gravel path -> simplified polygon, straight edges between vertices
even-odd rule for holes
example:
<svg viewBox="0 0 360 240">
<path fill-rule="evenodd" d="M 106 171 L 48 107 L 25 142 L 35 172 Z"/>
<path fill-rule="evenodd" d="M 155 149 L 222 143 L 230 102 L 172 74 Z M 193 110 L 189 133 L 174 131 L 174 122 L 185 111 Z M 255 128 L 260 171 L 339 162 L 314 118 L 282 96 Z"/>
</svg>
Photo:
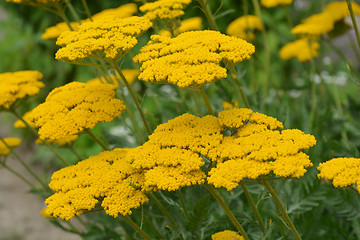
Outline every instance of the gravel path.
<svg viewBox="0 0 360 240">
<path fill-rule="evenodd" d="M 0 168 L 0 240 L 77 240 L 81 239 L 79 236 L 66 232 L 54 226 L 39 213 L 45 207 L 44 200 L 40 197 L 29 192 L 29 187 L 18 178 L 7 170 Z M 27 148 L 24 146 L 20 146 L 14 150 L 21 156 L 25 162 L 29 161 L 34 151 L 35 150 Z M 31 179 L 29 175 L 15 159 L 8 157 L 7 164 L 18 171 L 26 178 Z M 9 124 L 3 124 L 0 117 L 0 136 L 5 137 L 9 136 L 6 125 Z"/>
</svg>

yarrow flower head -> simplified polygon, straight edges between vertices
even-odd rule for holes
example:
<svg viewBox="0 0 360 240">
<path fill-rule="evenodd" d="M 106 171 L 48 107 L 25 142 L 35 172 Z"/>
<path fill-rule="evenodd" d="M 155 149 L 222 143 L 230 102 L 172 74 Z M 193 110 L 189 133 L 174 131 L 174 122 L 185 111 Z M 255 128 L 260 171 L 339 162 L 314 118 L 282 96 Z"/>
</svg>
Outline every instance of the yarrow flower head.
<svg viewBox="0 0 360 240">
<path fill-rule="evenodd" d="M 323 12 L 329 13 L 332 17 L 335 22 L 339 21 L 349 16 L 351 16 L 350 15 L 346 1 L 333 1 L 335 2 L 330 2 L 325 8 Z M 355 15 L 360 15 L 360 5 L 354 1 L 352 1 L 352 6 L 354 14 Z"/>
<path fill-rule="evenodd" d="M 263 25 L 261 19 L 256 16 L 252 15 L 246 15 L 241 17 L 240 17 L 231 22 L 227 27 L 226 32 L 228 35 L 238 37 L 242 39 L 249 40 L 253 40 L 256 38 L 255 37 L 254 33 L 249 30 L 261 30 L 263 29 Z"/>
<path fill-rule="evenodd" d="M 11 150 L 8 147 L 12 148 L 15 147 L 19 146 L 21 144 L 21 140 L 22 139 L 13 137 L 9 137 L 7 138 L 2 138 L 2 141 L 0 141 L 0 156 L 2 155 L 6 155 L 10 154 Z M 3 141 L 6 143 L 6 144 L 3 143 Z M 9 146 L 6 146 L 7 145 Z"/>
<path fill-rule="evenodd" d="M 179 35 L 181 33 L 196 30 L 201 30 L 202 28 L 202 23 L 203 19 L 200 17 L 193 17 L 181 21 L 180 26 L 173 31 L 175 36 Z M 159 32 L 159 35 L 163 36 L 172 37 L 172 35 L 170 31 L 163 29 L 162 28 Z"/>
<path fill-rule="evenodd" d="M 89 19 L 81 20 L 81 23 L 84 23 L 98 20 L 104 18 L 124 18 L 133 16 L 137 11 L 137 5 L 134 3 L 130 3 L 122 5 L 120 7 L 116 8 L 106 9 L 98 13 L 94 14 L 91 18 L 92 20 Z M 45 29 L 45 31 L 41 36 L 43 40 L 57 39 L 63 32 L 68 31 L 77 31 L 80 25 L 80 23 L 76 22 L 72 22 L 70 23 L 71 29 L 69 27 L 67 23 L 65 22 L 61 22 L 53 26 L 49 27 Z"/>
<path fill-rule="evenodd" d="M 133 3 L 127 3 L 115 8 L 106 9 L 98 13 L 94 14 L 91 18 L 95 21 L 102 18 L 125 18 L 130 17 L 137 13 L 138 11 L 138 9 L 137 4 Z"/>
<path fill-rule="evenodd" d="M 356 184 L 360 194 L 360 158 L 334 158 L 330 160 L 319 164 L 317 169 L 321 172 L 317 175 L 321 179 L 325 179 L 332 180 L 335 187 L 344 187 L 351 186 Z"/>
<path fill-rule="evenodd" d="M 217 163 L 216 167 L 211 169 L 207 181 L 217 187 L 224 187 L 230 190 L 237 187 L 240 181 L 245 178 L 255 179 L 263 175 L 266 175 L 272 172 L 278 176 L 285 177 L 298 178 L 304 175 L 306 168 L 312 166 L 312 164 L 307 155 L 300 151 L 315 145 L 316 141 L 314 136 L 304 133 L 297 129 L 279 131 L 284 127 L 282 123 L 273 118 L 260 113 L 253 112 L 249 109 L 231 109 L 219 113 L 219 122 L 225 132 L 229 131 L 230 135 L 224 136 L 220 145 L 208 153 L 210 158 Z"/>
<path fill-rule="evenodd" d="M 333 30 L 334 26 L 334 21 L 332 15 L 326 12 L 321 13 L 313 15 L 303 20 L 301 24 L 298 25 L 291 29 L 291 33 L 305 37 L 310 38 L 317 38 L 321 35 L 325 34 Z"/>
<path fill-rule="evenodd" d="M 318 37 L 321 35 L 326 34 L 332 31 L 335 27 L 335 23 L 340 21 L 350 15 L 348 9 L 347 3 L 344 1 L 336 1 L 328 4 L 322 12 L 318 14 L 315 14 L 303 20 L 302 23 L 294 27 L 291 31 L 292 33 L 308 37 Z M 355 15 L 360 15 L 360 5 L 352 1 L 353 10 Z"/>
<path fill-rule="evenodd" d="M 57 40 L 57 45 L 62 46 L 63 47 L 56 52 L 56 59 L 61 61 L 73 63 L 82 63 L 84 59 L 94 57 L 101 58 L 113 61 L 117 61 L 138 43 L 136 37 L 139 36 L 151 27 L 152 23 L 146 18 L 133 16 L 135 17 L 123 18 L 101 18 L 93 22 L 87 22 L 82 24 L 77 31 L 68 31 L 61 34 Z"/>
<path fill-rule="evenodd" d="M 144 193 L 131 185 L 130 177 L 133 170 L 131 166 L 126 160 L 126 156 L 130 149 L 115 149 L 111 151 L 106 151 L 82 161 L 75 165 L 64 168 L 58 171 L 53 174 L 49 185 L 56 193 L 46 199 L 47 209 L 47 214 L 53 217 L 59 217 L 67 221 L 87 210 L 92 210 L 98 203 L 102 206 L 107 214 L 116 218 L 119 214 L 124 216 L 132 213 L 132 209 L 136 208 L 149 200 Z"/>
<path fill-rule="evenodd" d="M 287 5 L 292 4 L 293 0 L 261 0 L 261 5 L 265 7 L 270 8 L 275 7 L 281 5 Z"/>
<path fill-rule="evenodd" d="M 280 49 L 280 57 L 284 60 L 288 60 L 295 57 L 299 60 L 297 61 L 304 62 L 310 60 L 318 56 L 318 50 L 321 46 L 315 41 L 304 38 L 301 39 L 295 40 L 296 41 L 287 44 Z"/>
<path fill-rule="evenodd" d="M 204 31 L 192 31 L 183 33 L 174 38 L 156 35 L 151 36 L 151 41 L 139 51 L 141 53 L 134 57 L 134 61 L 142 64 L 139 79 L 145 81 L 164 84 L 169 83 L 178 85 L 179 87 L 192 88 L 198 88 L 205 84 L 227 77 L 227 69 L 219 65 L 221 61 L 225 60 L 230 64 L 235 64 L 249 58 L 255 51 L 255 47 L 244 40 L 234 37 L 228 36 L 216 31 L 206 30 Z"/>
<path fill-rule="evenodd" d="M 158 20 L 169 20 L 181 17 L 184 13 L 183 9 L 192 1 L 190 0 L 157 0 L 157 1 L 146 3 L 138 9 L 142 12 L 145 13 L 144 17 L 150 19 L 151 21 Z"/>
<path fill-rule="evenodd" d="M 32 96 L 38 93 L 45 85 L 40 80 L 44 76 L 40 72 L 36 71 L 17 71 L 19 72 L 14 72 L 0 73 L 0 110 L 8 110 L 15 104 L 17 100 L 22 99 L 28 96 Z"/>
<path fill-rule="evenodd" d="M 41 36 L 42 39 L 44 40 L 57 39 L 60 35 L 62 33 L 66 31 L 71 31 L 71 30 L 66 22 L 62 22 L 58 23 L 54 26 L 49 27 L 45 29 L 45 31 Z M 70 25 L 72 29 L 72 30 L 76 31 L 80 25 L 78 22 L 71 22 Z"/>
<path fill-rule="evenodd" d="M 41 140 L 52 140 L 68 138 L 81 133 L 88 129 L 92 129 L 98 122 L 109 122 L 121 113 L 125 108 L 122 101 L 118 99 L 114 99 L 116 86 L 110 84 L 73 82 L 55 89 L 47 96 L 46 101 L 35 108 L 32 112 L 30 121 L 34 122 L 39 134 Z"/>
<path fill-rule="evenodd" d="M 229 230 L 224 230 L 224 231 L 213 234 L 211 237 L 212 240 L 243 240 L 244 238 L 237 233 L 237 232 Z"/>
<path fill-rule="evenodd" d="M 187 113 L 158 126 L 147 142 L 127 155 L 128 160 L 136 171 L 136 180 L 132 181 L 147 191 L 159 189 L 173 191 L 185 186 L 200 184 L 206 181 L 216 187 L 224 187 L 230 190 L 238 186 L 239 182 L 245 178 L 255 179 L 272 172 L 279 176 L 296 178 L 301 177 L 312 164 L 307 155 L 300 151 L 315 145 L 316 141 L 314 137 L 296 129 L 280 131 L 284 125 L 274 118 L 246 109 L 238 109 L 234 108 L 219 113 L 219 117 L 209 115 L 201 118 Z M 210 161 L 210 164 L 205 171 L 205 161 Z"/>
<path fill-rule="evenodd" d="M 59 139 L 49 139 L 48 142 L 52 143 L 61 147 L 65 145 L 78 139 L 78 137 L 77 135 L 74 135 Z M 22 118 L 30 127 L 35 129 L 36 127 L 34 120 L 33 114 L 32 110 L 25 113 Z M 14 123 L 14 127 L 17 128 L 26 128 L 27 126 L 22 120 L 18 120 Z M 42 141 L 44 140 L 39 139 L 36 139 L 35 143 L 40 145 L 45 143 Z"/>
</svg>

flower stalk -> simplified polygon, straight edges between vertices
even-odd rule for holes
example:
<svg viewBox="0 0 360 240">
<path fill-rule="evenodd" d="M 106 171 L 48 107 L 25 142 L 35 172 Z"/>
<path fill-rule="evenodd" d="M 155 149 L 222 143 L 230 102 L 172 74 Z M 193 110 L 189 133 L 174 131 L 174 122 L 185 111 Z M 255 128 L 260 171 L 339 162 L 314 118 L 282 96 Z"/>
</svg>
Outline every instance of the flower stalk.
<svg viewBox="0 0 360 240">
<path fill-rule="evenodd" d="M 145 127 L 148 134 L 149 135 L 153 132 L 151 131 L 148 123 L 145 117 L 145 115 L 136 97 L 134 92 L 133 92 L 132 88 L 128 82 L 126 78 L 122 72 L 120 68 L 116 62 L 113 62 L 113 66 L 116 71 L 120 76 L 128 90 L 140 114 L 140 115 Z"/>
<path fill-rule="evenodd" d="M 296 229 L 290 218 L 287 213 L 282 204 L 274 189 L 271 186 L 267 180 L 263 180 L 263 183 L 271 195 L 275 202 L 275 203 L 280 211 L 285 221 L 297 240 L 301 240 L 301 238 Z"/>
<path fill-rule="evenodd" d="M 234 225 L 241 235 L 245 240 L 249 240 L 249 238 L 244 230 L 241 225 L 232 213 L 228 206 L 224 201 L 220 194 L 215 188 L 210 185 L 206 183 L 204 185 L 205 187 L 212 195 L 223 209 L 230 220 Z"/>
</svg>

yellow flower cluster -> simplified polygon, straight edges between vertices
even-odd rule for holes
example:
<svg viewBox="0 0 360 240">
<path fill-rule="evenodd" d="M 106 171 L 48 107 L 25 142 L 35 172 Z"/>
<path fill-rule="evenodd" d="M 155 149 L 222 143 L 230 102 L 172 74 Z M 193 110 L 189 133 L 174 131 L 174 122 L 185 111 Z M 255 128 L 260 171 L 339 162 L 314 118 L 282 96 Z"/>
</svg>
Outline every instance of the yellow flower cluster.
<svg viewBox="0 0 360 240">
<path fill-rule="evenodd" d="M 130 17 L 137 13 L 138 11 L 138 9 L 137 4 L 133 3 L 127 3 L 116 8 L 106 9 L 100 12 L 93 15 L 92 18 L 94 21 L 98 20 L 102 18 L 125 18 Z"/>
<path fill-rule="evenodd" d="M 335 2 L 330 2 L 325 8 L 323 12 L 329 13 L 332 17 L 335 22 L 338 21 L 339 21 L 349 16 L 351 16 L 350 15 L 346 1 L 333 1 Z M 360 5 L 354 1 L 352 1 L 352 5 L 353 11 L 355 15 L 360 15 Z"/>
<path fill-rule="evenodd" d="M 330 14 L 326 12 L 322 13 L 313 15 L 308 18 L 303 20 L 303 23 L 300 24 L 291 29 L 291 33 L 300 35 L 302 36 L 315 38 L 319 36 L 320 35 L 325 34 L 333 30 L 334 26 L 334 21 L 331 14 Z"/>
<path fill-rule="evenodd" d="M 78 137 L 77 135 L 73 135 L 73 136 L 66 137 L 61 139 L 49 139 L 48 142 L 55 144 L 59 146 L 63 146 L 78 139 Z M 34 120 L 33 122 L 34 119 L 32 111 L 29 111 L 25 113 L 22 118 L 29 126 L 35 129 L 36 127 Z M 17 120 L 14 124 L 14 127 L 17 128 L 26 128 L 26 124 L 22 121 L 21 120 Z M 45 143 L 40 139 L 36 139 L 35 143 L 40 145 Z"/>
<path fill-rule="evenodd" d="M 250 31 L 252 30 L 261 30 L 263 29 L 263 25 L 261 19 L 256 16 L 252 15 L 246 15 L 236 19 L 227 26 L 226 33 L 229 35 L 241 38 L 247 40 L 252 40 L 256 39 L 254 33 Z"/>
<path fill-rule="evenodd" d="M 223 100 L 222 105 L 223 110 L 226 110 L 234 108 L 238 108 L 239 106 L 239 105 L 238 101 L 233 102 L 235 103 L 226 102 L 228 101 L 224 101 Z"/>
<path fill-rule="evenodd" d="M 205 155 L 213 148 L 220 143 L 222 136 L 220 132 L 220 126 L 216 117 L 208 116 L 201 118 L 188 114 L 184 114 L 178 117 L 158 126 L 152 135 L 149 136 L 149 141 L 128 154 L 128 158 L 134 168 L 138 169 L 139 177 L 139 184 L 146 190 L 150 190 L 159 189 L 173 191 L 185 186 L 200 184 L 205 181 L 205 175 L 201 168 L 204 164 L 202 158 L 198 153 Z"/>
<path fill-rule="evenodd" d="M 45 29 L 45 31 L 41 36 L 42 39 L 45 40 L 55 39 L 59 37 L 61 33 L 65 32 L 66 31 L 71 31 L 71 30 L 66 22 L 61 22 L 53 26 L 49 27 Z M 70 24 L 72 29 L 75 31 L 77 30 L 80 24 L 77 22 L 71 22 Z"/>
<path fill-rule="evenodd" d="M 317 52 L 320 47 L 320 45 L 315 41 L 304 38 L 295 41 L 287 44 L 280 49 L 280 57 L 284 60 L 288 60 L 295 57 L 299 60 L 297 61 L 304 62 L 310 60 L 318 56 L 318 52 Z"/>
<path fill-rule="evenodd" d="M 36 71 L 20 71 L 16 72 L 12 72 L 0 73 L 0 110 L 6 110 L 10 109 L 17 100 L 24 98 L 28 96 L 32 96 L 36 94 L 45 86 L 40 80 L 44 76 L 40 72 Z"/>
<path fill-rule="evenodd" d="M 294 1 L 292 0 L 261 0 L 261 5 L 268 8 L 275 7 L 279 5 L 288 5 L 292 3 Z"/>
<path fill-rule="evenodd" d="M 59 217 L 67 221 L 83 213 L 83 211 L 92 209 L 100 202 L 106 213 L 116 218 L 120 214 L 124 216 L 132 213 L 131 209 L 136 208 L 148 201 L 146 195 L 132 186 L 129 177 L 132 171 L 131 165 L 125 159 L 129 149 L 115 149 L 111 151 L 106 151 L 82 161 L 75 165 L 64 168 L 56 172 L 52 175 L 52 179 L 49 185 L 56 193 L 46 199 L 47 209 L 47 214 L 53 217 Z"/>
<path fill-rule="evenodd" d="M 106 9 L 100 12 L 95 14 L 92 16 L 92 20 L 95 21 L 104 18 L 124 18 L 133 16 L 137 11 L 137 5 L 134 3 L 130 3 L 122 5 L 120 7 L 111 9 Z M 58 38 L 61 34 L 62 33 L 66 31 L 71 31 L 71 30 L 66 22 L 62 22 L 53 26 L 46 28 L 45 32 L 43 33 L 41 37 L 45 40 L 54 39 Z M 80 25 L 78 22 L 72 22 L 70 23 L 72 30 L 77 31 Z M 81 20 L 81 23 L 89 22 L 91 20 L 89 19 L 84 19 L 86 20 Z"/>
<path fill-rule="evenodd" d="M 118 82 L 121 77 L 117 74 L 115 75 L 110 75 L 106 78 L 103 78 L 105 77 L 91 79 L 86 82 L 90 83 L 95 82 L 102 83 L 106 83 L 113 84 L 117 87 L 119 86 Z M 140 73 L 140 71 L 136 69 L 122 69 L 121 71 L 127 80 L 129 84 L 133 83 L 137 78 Z"/>
<path fill-rule="evenodd" d="M 182 21 L 180 27 L 174 30 L 174 35 L 176 36 L 180 34 L 181 33 L 196 30 L 201 30 L 202 28 L 202 21 L 203 21 L 201 17 L 191 17 L 193 18 L 189 18 Z M 159 35 L 163 36 L 172 37 L 171 32 L 167 30 L 162 29 L 159 31 Z"/>
<path fill-rule="evenodd" d="M 333 30 L 335 23 L 343 19 L 349 15 L 347 4 L 345 1 L 336 1 L 328 4 L 322 12 L 318 14 L 315 14 L 306 19 L 304 19 L 302 23 L 294 27 L 291 31 L 294 34 L 316 37 L 320 35 L 325 34 Z M 360 15 L 360 7 L 357 3 L 353 2 L 352 4 L 353 10 L 355 15 Z"/>
<path fill-rule="evenodd" d="M 40 139 L 52 141 L 58 139 L 63 139 L 71 137 L 80 133 L 87 129 L 91 129 L 99 122 L 110 121 L 121 113 L 125 108 L 122 101 L 114 99 L 116 86 L 109 84 L 72 82 L 64 86 L 55 89 L 47 96 L 46 101 L 32 110 L 30 122 L 34 122 L 36 127 L 39 128 L 39 132 Z"/>
<path fill-rule="evenodd" d="M 3 138 L 3 139 L 8 146 L 12 148 L 12 147 L 16 147 L 20 145 L 21 143 L 21 139 L 12 137 L 13 138 L 9 137 L 10 138 Z M 0 155 L 7 155 L 11 152 L 9 148 L 1 141 L 0 142 Z"/>
<path fill-rule="evenodd" d="M 211 238 L 213 240 L 241 240 L 245 239 L 236 232 L 229 230 L 225 230 L 221 232 L 219 232 L 217 233 L 212 235 Z"/>
<path fill-rule="evenodd" d="M 187 113 L 158 126 L 145 144 L 128 153 L 127 158 L 136 172 L 133 182 L 146 191 L 150 191 L 159 189 L 172 191 L 188 185 L 202 184 L 205 180 L 216 187 L 224 187 L 230 190 L 238 186 L 239 182 L 244 178 L 256 179 L 262 175 L 266 175 L 272 172 L 278 176 L 298 178 L 304 175 L 306 168 L 312 166 L 308 156 L 300 151 L 315 145 L 316 141 L 314 137 L 296 129 L 279 131 L 283 127 L 282 123 L 273 118 L 260 113 L 255 113 L 249 109 L 234 109 L 219 112 L 219 117 L 209 115 L 201 118 Z M 209 166 L 208 178 L 202 168 L 206 164 L 203 159 L 207 159 L 213 164 Z"/>
<path fill-rule="evenodd" d="M 332 180 L 335 187 L 345 187 L 350 186 L 356 184 L 360 194 L 360 158 L 335 158 L 323 163 L 320 163 L 317 169 L 321 172 L 317 175 L 321 179 L 325 179 Z"/>
<path fill-rule="evenodd" d="M 224 136 L 221 144 L 209 152 L 208 156 L 217 163 L 216 167 L 211 169 L 207 181 L 217 187 L 224 187 L 230 190 L 237 187 L 240 181 L 244 178 L 256 179 L 262 175 L 270 174 L 271 170 L 275 174 L 282 177 L 290 177 L 297 178 L 303 176 L 307 168 L 313 165 L 306 154 L 300 151 L 315 145 L 316 141 L 312 135 L 306 134 L 299 130 L 295 129 L 279 131 L 283 126 L 282 123 L 273 118 L 260 113 L 255 113 L 248 109 L 231 109 L 219 113 L 219 121 L 222 128 L 231 132 L 230 136 Z"/>
<path fill-rule="evenodd" d="M 63 47 L 56 52 L 56 59 L 61 61 L 73 63 L 81 63 L 85 58 L 92 57 L 114 60 L 118 61 L 125 54 L 138 43 L 136 37 L 143 33 L 153 25 L 147 18 L 133 16 L 135 17 L 123 18 L 101 18 L 96 21 L 83 23 L 79 28 L 78 31 L 67 31 L 62 33 L 57 40 L 57 45 L 62 46 Z"/>
<path fill-rule="evenodd" d="M 203 31 L 192 31 L 183 33 L 174 38 L 156 35 L 151 36 L 149 43 L 141 49 L 139 54 L 133 58 L 134 61 L 142 64 L 141 69 L 142 73 L 138 76 L 140 80 L 157 83 L 169 83 L 178 85 L 180 87 L 188 87 L 197 88 L 203 85 L 227 77 L 227 71 L 224 67 L 220 66 L 220 62 L 225 58 L 230 64 L 235 64 L 249 58 L 255 51 L 255 47 L 244 40 L 234 37 L 228 36 L 216 31 L 207 30 Z"/>
<path fill-rule="evenodd" d="M 166 20 L 178 18 L 185 14 L 184 13 L 183 9 L 192 1 L 190 0 L 157 0 L 157 1 L 146 3 L 138 9 L 142 12 L 145 13 L 144 17 L 150 19 L 151 21 L 159 19 L 164 20 Z"/>
</svg>

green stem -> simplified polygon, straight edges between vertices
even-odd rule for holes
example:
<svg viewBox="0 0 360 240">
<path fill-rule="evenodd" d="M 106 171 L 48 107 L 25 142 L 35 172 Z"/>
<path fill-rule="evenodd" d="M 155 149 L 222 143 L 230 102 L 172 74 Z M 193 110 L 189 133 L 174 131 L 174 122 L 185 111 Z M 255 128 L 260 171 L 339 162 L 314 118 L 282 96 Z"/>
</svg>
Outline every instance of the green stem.
<svg viewBox="0 0 360 240">
<path fill-rule="evenodd" d="M 191 93 L 191 95 L 193 99 L 197 113 L 200 117 L 201 114 L 200 105 L 199 106 L 198 98 L 195 92 L 194 91 L 190 91 Z"/>
<path fill-rule="evenodd" d="M 190 216 L 190 215 L 187 209 L 181 189 L 178 189 L 177 192 L 180 202 L 181 207 L 185 215 L 189 220 Z M 200 238 L 196 231 L 192 232 L 195 236 L 196 239 L 199 240 Z"/>
<path fill-rule="evenodd" d="M 360 48 L 360 36 L 356 21 L 352 6 L 352 0 L 346 0 L 348 7 L 351 17 L 353 25 L 355 31 L 358 44 L 359 48 Z"/>
<path fill-rule="evenodd" d="M 113 63 L 114 68 L 118 74 L 119 74 L 128 90 L 139 112 L 145 127 L 148 134 L 149 136 L 152 132 L 145 117 L 145 115 L 130 85 L 123 74 L 120 68 L 116 62 Z"/>
<path fill-rule="evenodd" d="M 125 102 L 126 107 L 125 112 L 126 110 L 127 115 L 130 119 L 140 140 L 141 143 L 144 143 L 145 141 L 145 137 L 139 126 L 137 121 L 131 109 L 129 109 L 130 104 L 129 103 L 122 90 L 123 89 L 119 89 L 119 92 L 118 90 L 120 97 L 118 98 Z"/>
<path fill-rule="evenodd" d="M 17 172 L 13 169 L 8 166 L 4 163 L 1 163 L 2 166 L 6 169 L 12 173 L 24 182 L 32 188 L 30 189 L 35 189 L 35 188 L 31 182 L 25 178 L 19 173 Z"/>
<path fill-rule="evenodd" d="M 146 224 L 150 227 L 157 237 L 159 239 L 164 239 L 163 235 L 159 232 L 157 226 L 156 228 L 152 220 L 154 219 L 152 219 L 150 220 L 149 216 L 145 215 L 144 216 L 144 220 Z"/>
<path fill-rule="evenodd" d="M 205 183 L 204 185 L 206 188 L 212 195 L 217 201 L 221 207 L 222 207 L 226 214 L 239 232 L 240 232 L 241 236 L 246 240 L 249 240 L 249 238 L 244 230 L 241 225 L 232 213 L 227 205 L 222 198 L 219 192 L 213 187 L 212 186 Z"/>
<path fill-rule="evenodd" d="M 41 141 L 53 152 L 53 153 L 65 166 L 69 166 L 70 164 L 67 160 L 62 157 L 52 146 L 50 143 L 44 140 Z M 15 110 L 10 111 L 21 121 L 25 124 L 30 131 L 38 138 L 39 138 L 39 136 L 36 130 L 27 123 Z"/>
<path fill-rule="evenodd" d="M 292 21 L 288 10 L 286 6 L 287 5 L 282 5 L 282 7 L 286 17 L 286 19 L 291 30 L 292 27 L 293 29 L 293 25 L 294 26 Z"/>
<path fill-rule="evenodd" d="M 6 142 L 2 137 L 0 137 L 0 141 L 9 149 L 11 153 L 20 163 L 28 172 L 31 175 L 41 184 L 44 189 L 44 191 L 49 191 L 49 187 L 38 177 L 22 159 L 17 153 L 13 151 L 13 150 Z"/>
<path fill-rule="evenodd" d="M 160 210 L 167 218 L 173 226 L 177 229 L 178 229 L 178 226 L 174 219 L 172 217 L 167 210 L 156 197 L 153 193 L 149 193 L 148 195 L 149 199 L 155 203 L 155 204 Z"/>
<path fill-rule="evenodd" d="M 315 63 L 313 58 L 311 57 L 310 61 L 311 67 L 310 81 L 311 89 L 311 100 L 310 119 L 310 126 L 309 131 L 311 132 L 313 129 L 315 118 L 317 103 L 317 99 L 315 78 L 316 68 Z M 309 46 L 311 46 L 311 42 L 309 42 Z"/>
<path fill-rule="evenodd" d="M 81 235 L 81 233 L 71 222 L 67 221 L 66 223 L 70 226 L 71 230 L 70 231 L 77 234 Z"/>
<path fill-rule="evenodd" d="M 189 218 L 190 215 L 189 214 L 187 210 L 187 209 L 184 199 L 183 195 L 180 188 L 179 190 L 178 188 L 177 192 L 178 198 L 179 196 L 180 204 L 181 206 L 183 211 L 187 218 Z"/>
<path fill-rule="evenodd" d="M 71 31 L 75 30 L 72 27 L 70 22 L 62 8 L 60 4 L 59 3 L 55 3 L 54 6 L 56 9 L 55 13 L 66 23 Z"/>
<path fill-rule="evenodd" d="M 89 10 L 88 5 L 86 1 L 87 0 L 81 0 L 83 6 L 86 13 L 86 14 L 91 21 L 93 21 L 92 16 L 91 18 L 91 14 Z"/>
<path fill-rule="evenodd" d="M 148 234 L 143 231 L 132 219 L 127 216 L 120 215 L 132 228 L 146 239 L 148 240 L 152 240 L 151 239 Z"/>
<path fill-rule="evenodd" d="M 264 45 L 265 55 L 265 72 L 263 86 L 263 99 L 261 108 L 263 109 L 265 105 L 268 92 L 269 79 L 270 75 L 271 63 L 271 53 L 268 39 L 265 27 L 261 30 Z M 258 18 L 262 20 L 261 8 L 260 7 L 258 0 L 252 0 L 255 9 L 255 13 Z"/>
<path fill-rule="evenodd" d="M 251 195 L 247 189 L 244 183 L 240 182 L 240 185 L 244 192 L 245 196 L 251 207 L 253 211 L 258 222 L 262 232 L 265 234 L 266 234 L 266 231 L 265 226 L 262 219 L 260 214 L 251 196 Z"/>
<path fill-rule="evenodd" d="M 66 145 L 67 148 L 75 154 L 73 155 L 77 155 L 76 156 L 80 161 L 84 159 L 84 157 L 75 149 L 71 143 L 70 143 Z"/>
<path fill-rule="evenodd" d="M 201 87 L 196 90 L 200 93 L 200 94 L 206 107 L 207 107 L 209 114 L 213 115 L 214 117 L 215 115 L 215 114 L 212 108 L 208 98 L 207 97 L 205 92 L 203 88 L 204 87 Z"/>
<path fill-rule="evenodd" d="M 100 146 L 106 151 L 110 150 L 108 146 L 107 146 L 97 137 L 91 132 L 92 131 L 88 129 L 84 131 L 86 132 L 85 133 L 89 135 L 92 139 L 96 141 L 99 145 Z"/>
<path fill-rule="evenodd" d="M 272 196 L 275 202 L 275 203 L 280 211 L 285 221 L 297 240 L 301 240 L 301 238 L 296 229 L 290 218 L 287 213 L 282 204 L 276 193 L 267 180 L 263 180 L 263 183 L 268 190 L 269 192 Z"/>
<path fill-rule="evenodd" d="M 356 78 L 356 81 L 359 85 L 360 83 L 360 81 L 357 75 L 357 73 L 355 74 L 353 73 L 357 71 L 356 70 L 352 63 L 348 61 L 348 59 L 344 54 L 344 53 L 337 48 L 331 41 L 329 38 L 326 38 L 326 40 L 327 44 L 331 47 L 342 60 L 346 63 L 347 67 L 348 70 L 351 75 L 351 76 Z"/>
<path fill-rule="evenodd" d="M 70 0 L 65 0 L 65 2 L 71 13 L 75 19 L 75 20 L 81 24 L 81 20 L 78 15 L 74 8 L 70 2 Z"/>
<path fill-rule="evenodd" d="M 207 4 L 209 0 L 197 0 L 199 3 L 210 25 L 213 30 L 217 31 L 219 30 L 216 23 L 215 18 L 208 4 Z"/>
<path fill-rule="evenodd" d="M 344 120 L 346 120 L 342 106 L 341 101 L 339 94 L 338 87 L 333 83 L 334 99 L 336 107 L 338 111 L 340 117 L 343 121 L 345 123 L 346 121 Z M 341 134 L 345 145 L 348 150 L 350 150 L 350 143 L 348 137 L 347 132 L 345 127 L 342 127 Z"/>
<path fill-rule="evenodd" d="M 246 108 L 250 108 L 250 106 L 248 102 L 247 98 L 243 90 L 241 80 L 239 79 L 235 69 L 234 65 L 231 65 L 229 69 L 231 74 L 230 74 L 234 82 L 238 87 L 239 91 L 241 95 L 241 97 L 246 107 Z"/>
</svg>

